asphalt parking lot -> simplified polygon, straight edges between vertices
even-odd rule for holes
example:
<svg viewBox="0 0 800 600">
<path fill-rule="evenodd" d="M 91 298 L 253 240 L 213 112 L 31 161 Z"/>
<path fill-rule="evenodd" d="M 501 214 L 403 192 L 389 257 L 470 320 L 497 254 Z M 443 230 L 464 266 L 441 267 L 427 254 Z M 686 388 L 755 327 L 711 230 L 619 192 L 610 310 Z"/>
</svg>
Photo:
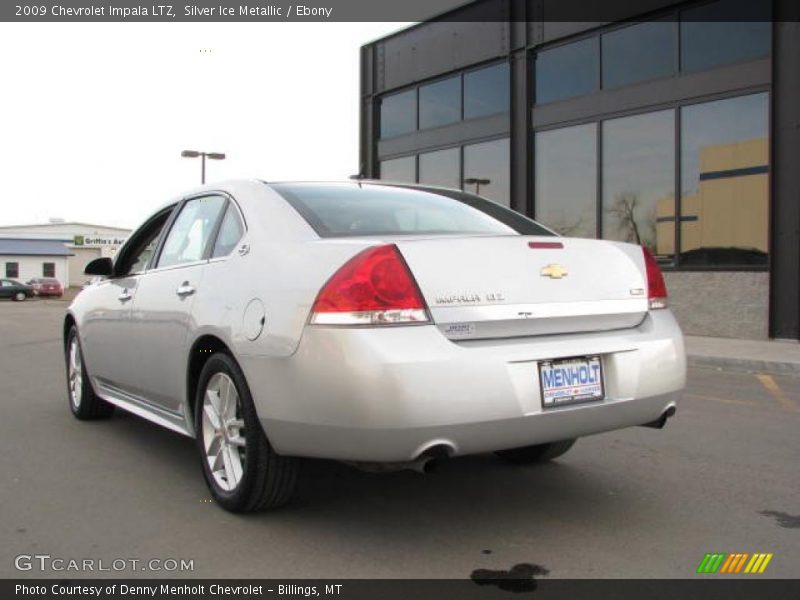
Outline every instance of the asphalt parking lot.
<svg viewBox="0 0 800 600">
<path fill-rule="evenodd" d="M 691 578 L 706 552 L 767 552 L 775 554 L 763 577 L 795 577 L 800 559 L 800 379 L 696 369 L 690 371 L 688 390 L 676 416 L 663 431 L 637 428 L 585 438 L 557 463 L 534 467 L 512 467 L 489 455 L 451 460 L 427 477 L 411 472 L 378 475 L 360 472 L 336 463 L 307 462 L 297 499 L 283 510 L 252 516 L 235 516 L 222 511 L 209 500 L 192 441 L 119 411 L 110 421 L 76 422 L 67 407 L 60 332 L 66 301 L 42 300 L 20 303 L 0 302 L 0 381 L 2 385 L 0 508 L 0 577 L 64 577 L 63 572 L 15 571 L 14 558 L 21 554 L 43 554 L 70 559 L 193 559 L 194 571 L 165 573 L 125 571 L 105 575 L 205 577 L 351 578 L 468 577 L 474 569 L 507 569 L 518 563 L 532 563 L 547 569 L 551 578 Z"/>
</svg>

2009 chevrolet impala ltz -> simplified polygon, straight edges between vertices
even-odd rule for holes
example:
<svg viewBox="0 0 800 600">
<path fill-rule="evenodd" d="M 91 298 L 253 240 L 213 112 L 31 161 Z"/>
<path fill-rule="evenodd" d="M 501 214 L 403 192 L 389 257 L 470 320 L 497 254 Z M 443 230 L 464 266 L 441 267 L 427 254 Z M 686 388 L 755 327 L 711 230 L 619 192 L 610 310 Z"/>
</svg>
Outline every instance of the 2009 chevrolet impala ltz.
<svg viewBox="0 0 800 600">
<path fill-rule="evenodd" d="M 682 334 L 667 306 L 666 288 L 657 262 L 646 248 L 626 243 L 560 237 L 528 218 L 480 197 L 449 189 L 376 182 L 316 183 L 264 183 L 253 179 L 203 188 L 173 201 L 150 217 L 128 240 L 114 259 L 98 258 L 87 266 L 86 273 L 108 278 L 81 291 L 69 308 L 63 325 L 70 409 L 79 420 L 105 417 L 118 407 L 196 439 L 206 480 L 216 502 L 232 511 L 250 511 L 285 503 L 293 492 L 300 457 L 336 459 L 372 469 L 423 468 L 432 459 L 489 451 L 518 464 L 547 460 L 565 453 L 578 437 L 635 425 L 661 426 L 673 413 L 686 377 Z"/>
</svg>

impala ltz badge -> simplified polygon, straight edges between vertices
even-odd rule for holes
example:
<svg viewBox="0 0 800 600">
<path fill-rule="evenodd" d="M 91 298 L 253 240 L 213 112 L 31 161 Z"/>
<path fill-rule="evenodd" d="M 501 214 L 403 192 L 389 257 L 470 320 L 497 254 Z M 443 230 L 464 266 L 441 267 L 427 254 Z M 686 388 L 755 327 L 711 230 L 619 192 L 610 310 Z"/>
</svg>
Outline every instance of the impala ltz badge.
<svg viewBox="0 0 800 600">
<path fill-rule="evenodd" d="M 557 264 L 549 264 L 540 270 L 540 275 L 543 277 L 548 277 L 552 279 L 560 279 L 565 277 L 568 275 L 568 271 L 561 265 Z"/>
<path fill-rule="evenodd" d="M 475 293 L 447 294 L 435 295 L 435 304 L 472 304 L 479 303 L 502 302 L 505 300 L 505 294 L 498 292 L 494 292 L 485 294 Z"/>
</svg>

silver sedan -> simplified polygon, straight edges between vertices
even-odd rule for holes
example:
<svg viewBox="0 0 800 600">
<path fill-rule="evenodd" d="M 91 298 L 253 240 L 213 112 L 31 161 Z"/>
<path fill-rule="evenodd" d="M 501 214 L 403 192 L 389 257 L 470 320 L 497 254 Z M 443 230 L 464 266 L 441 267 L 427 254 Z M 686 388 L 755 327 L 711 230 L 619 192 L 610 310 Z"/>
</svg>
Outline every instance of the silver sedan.
<svg viewBox="0 0 800 600">
<path fill-rule="evenodd" d="M 129 239 L 113 260 L 98 258 L 87 266 L 86 274 L 106 278 L 80 292 L 68 309 L 63 326 L 70 411 L 79 419 L 106 417 L 117 407 L 196 439 L 205 477 L 214 499 L 228 510 L 244 512 L 282 505 L 292 496 L 300 457 L 336 459 L 372 470 L 428 469 L 434 460 L 489 451 L 515 463 L 531 463 L 559 457 L 581 436 L 637 425 L 662 426 L 673 413 L 686 377 L 682 334 L 667 306 L 667 293 L 658 263 L 647 248 L 618 242 L 559 237 L 540 224 L 491 201 L 455 190 L 375 182 L 273 184 L 252 180 L 205 187 L 175 199 L 151 216 Z"/>
</svg>

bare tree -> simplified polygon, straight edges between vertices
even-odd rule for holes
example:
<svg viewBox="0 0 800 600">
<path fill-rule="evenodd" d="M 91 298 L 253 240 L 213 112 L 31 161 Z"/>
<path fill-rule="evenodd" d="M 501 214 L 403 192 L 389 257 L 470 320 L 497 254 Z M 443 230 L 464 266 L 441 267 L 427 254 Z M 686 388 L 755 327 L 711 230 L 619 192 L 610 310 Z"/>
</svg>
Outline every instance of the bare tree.
<svg viewBox="0 0 800 600">
<path fill-rule="evenodd" d="M 616 195 L 614 203 L 607 211 L 617 219 L 617 226 L 620 232 L 624 233 L 626 242 L 634 242 L 639 245 L 643 244 L 635 216 L 635 212 L 639 202 L 638 194 L 631 192 L 623 192 Z"/>
</svg>

